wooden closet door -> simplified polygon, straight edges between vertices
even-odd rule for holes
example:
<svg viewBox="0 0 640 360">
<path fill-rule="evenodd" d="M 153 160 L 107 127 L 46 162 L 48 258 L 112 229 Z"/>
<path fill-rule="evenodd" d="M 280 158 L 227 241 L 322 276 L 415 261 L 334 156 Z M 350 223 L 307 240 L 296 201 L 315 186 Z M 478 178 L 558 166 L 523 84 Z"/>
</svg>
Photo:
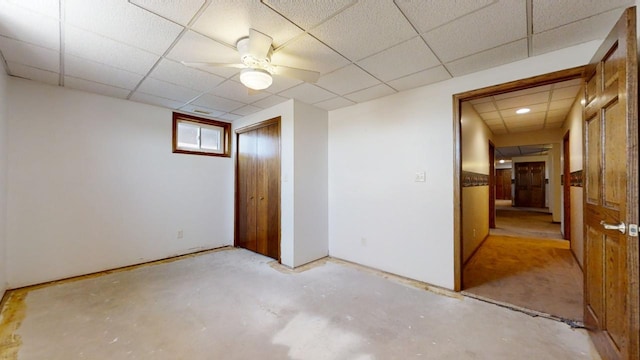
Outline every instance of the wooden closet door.
<svg viewBox="0 0 640 360">
<path fill-rule="evenodd" d="M 514 163 L 515 177 L 515 206 L 520 207 L 528 207 L 531 201 L 530 194 L 530 179 L 529 168 L 528 163 Z"/>
<path fill-rule="evenodd" d="M 256 130 L 258 134 L 257 137 L 257 156 L 258 160 L 257 167 L 257 227 L 257 252 L 276 259 L 280 258 L 279 257 L 280 207 L 280 129 L 279 122 Z"/>
<path fill-rule="evenodd" d="M 236 130 L 237 134 L 236 213 L 236 232 L 235 245 L 279 260 L 280 254 L 280 119 L 276 118 L 245 128 Z"/>
<path fill-rule="evenodd" d="M 246 248 L 253 251 L 257 251 L 256 202 L 256 177 L 252 175 L 257 172 L 257 159 L 256 154 L 257 134 L 256 130 L 238 134 L 237 168 L 237 220 L 236 246 Z"/>
<path fill-rule="evenodd" d="M 545 208 L 545 162 L 535 162 L 533 163 L 529 163 L 529 169 L 531 178 L 530 185 L 530 207 Z"/>
</svg>

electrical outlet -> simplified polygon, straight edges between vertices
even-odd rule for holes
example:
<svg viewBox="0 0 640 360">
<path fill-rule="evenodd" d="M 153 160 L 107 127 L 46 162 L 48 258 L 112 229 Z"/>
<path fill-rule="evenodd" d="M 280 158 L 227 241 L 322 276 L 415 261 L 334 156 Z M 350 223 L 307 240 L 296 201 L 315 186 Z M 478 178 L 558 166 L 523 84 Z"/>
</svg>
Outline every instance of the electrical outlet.
<svg viewBox="0 0 640 360">
<path fill-rule="evenodd" d="M 177 238 L 180 239 L 184 238 L 183 237 L 183 230 L 178 230 L 177 234 Z"/>
<path fill-rule="evenodd" d="M 415 177 L 415 182 L 425 182 L 426 180 L 426 172 L 422 171 L 423 172 L 416 172 Z"/>
<path fill-rule="evenodd" d="M 363 237 L 361 239 L 361 244 L 362 246 L 366 246 L 367 244 L 367 238 Z"/>
</svg>

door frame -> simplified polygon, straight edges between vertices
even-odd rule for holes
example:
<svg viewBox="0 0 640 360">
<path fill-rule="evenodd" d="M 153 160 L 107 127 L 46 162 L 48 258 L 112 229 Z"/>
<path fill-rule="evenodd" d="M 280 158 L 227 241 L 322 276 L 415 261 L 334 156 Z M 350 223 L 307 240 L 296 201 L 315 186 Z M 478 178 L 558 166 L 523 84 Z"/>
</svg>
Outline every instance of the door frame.
<svg viewBox="0 0 640 360">
<path fill-rule="evenodd" d="M 234 247 L 238 247 L 239 205 L 239 163 L 238 165 L 239 159 L 238 153 L 239 147 L 239 140 L 240 134 L 244 133 L 275 124 L 281 129 L 281 118 L 280 116 L 255 123 L 234 130 L 235 136 L 234 146 L 235 152 L 234 167 L 235 165 L 234 173 L 235 177 L 234 182 Z M 280 180 L 281 174 L 281 168 L 280 168 L 277 175 L 278 191 L 279 195 L 278 200 L 279 204 L 278 207 L 279 211 L 277 215 L 278 227 L 279 227 L 278 236 L 278 256 L 277 261 L 281 264 L 281 235 L 282 227 L 281 220 L 282 202 L 281 198 L 282 190 L 282 185 Z M 282 145 L 282 136 L 280 132 L 280 136 L 278 140 L 278 156 L 281 162 L 282 161 L 281 157 L 282 151 L 281 147 Z"/>
<path fill-rule="evenodd" d="M 563 138 L 563 158 L 562 181 L 562 187 L 563 195 L 562 199 L 563 219 L 563 236 L 565 240 L 571 240 L 571 198 L 570 179 L 571 175 L 570 168 L 570 130 L 567 130 Z"/>
<path fill-rule="evenodd" d="M 496 211 L 495 207 L 496 193 L 495 158 L 495 145 L 490 139 L 489 142 L 489 200 L 489 229 L 496 229 Z"/>
<path fill-rule="evenodd" d="M 453 202 L 454 212 L 454 227 L 453 231 L 454 235 L 453 239 L 454 243 L 454 290 L 458 292 L 462 290 L 462 268 L 463 264 L 462 253 L 462 218 L 461 214 L 462 206 L 461 186 L 462 182 L 461 175 L 461 106 L 462 102 L 479 98 L 550 84 L 578 78 L 582 78 L 586 65 L 545 74 L 478 89 L 452 95 L 453 100 L 454 154 L 454 198 Z"/>
</svg>

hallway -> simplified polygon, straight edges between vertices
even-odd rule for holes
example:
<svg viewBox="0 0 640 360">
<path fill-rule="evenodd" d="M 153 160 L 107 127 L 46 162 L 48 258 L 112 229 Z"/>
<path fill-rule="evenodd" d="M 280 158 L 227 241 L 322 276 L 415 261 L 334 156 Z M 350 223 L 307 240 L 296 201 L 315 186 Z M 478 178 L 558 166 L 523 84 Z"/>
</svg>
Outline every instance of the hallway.
<svg viewBox="0 0 640 360">
<path fill-rule="evenodd" d="M 560 225 L 551 223 L 551 215 L 537 209 L 519 209 L 497 203 L 496 229 L 491 229 L 490 235 L 466 265 L 463 271 L 463 285 L 464 293 L 470 296 L 526 310 L 531 310 L 540 315 L 581 323 L 583 319 L 583 277 L 582 272 L 569 247 L 569 242 L 561 238 Z"/>
</svg>

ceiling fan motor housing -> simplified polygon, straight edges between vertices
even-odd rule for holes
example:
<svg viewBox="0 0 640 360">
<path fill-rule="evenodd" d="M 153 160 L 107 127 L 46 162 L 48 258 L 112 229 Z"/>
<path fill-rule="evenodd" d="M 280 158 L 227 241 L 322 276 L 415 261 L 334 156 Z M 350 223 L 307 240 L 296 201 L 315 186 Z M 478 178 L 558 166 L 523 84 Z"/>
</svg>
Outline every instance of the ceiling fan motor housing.
<svg viewBox="0 0 640 360">
<path fill-rule="evenodd" d="M 273 74 L 274 70 L 271 64 L 271 56 L 273 52 L 273 48 L 271 46 L 265 58 L 258 58 L 254 55 L 250 53 L 250 46 L 249 48 L 250 38 L 248 37 L 243 37 L 237 41 L 236 46 L 239 53 L 240 57 L 242 63 L 249 68 L 257 69 L 261 69 Z"/>
</svg>

